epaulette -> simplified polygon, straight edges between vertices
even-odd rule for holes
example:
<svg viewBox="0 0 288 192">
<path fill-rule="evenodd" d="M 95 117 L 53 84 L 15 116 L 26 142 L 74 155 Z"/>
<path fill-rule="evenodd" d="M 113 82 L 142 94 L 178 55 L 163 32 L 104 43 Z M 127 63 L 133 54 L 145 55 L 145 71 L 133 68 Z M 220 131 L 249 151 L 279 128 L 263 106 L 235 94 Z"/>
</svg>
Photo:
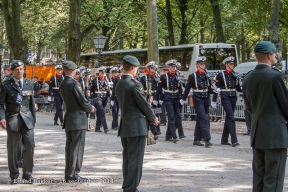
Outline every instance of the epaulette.
<svg viewBox="0 0 288 192">
<path fill-rule="evenodd" d="M 280 72 L 281 73 L 283 71 L 277 68 L 277 67 L 273 65 L 271 68 L 276 71 Z"/>
<path fill-rule="evenodd" d="M 135 83 L 139 83 L 139 81 L 137 79 L 133 78 L 132 79 Z"/>
</svg>

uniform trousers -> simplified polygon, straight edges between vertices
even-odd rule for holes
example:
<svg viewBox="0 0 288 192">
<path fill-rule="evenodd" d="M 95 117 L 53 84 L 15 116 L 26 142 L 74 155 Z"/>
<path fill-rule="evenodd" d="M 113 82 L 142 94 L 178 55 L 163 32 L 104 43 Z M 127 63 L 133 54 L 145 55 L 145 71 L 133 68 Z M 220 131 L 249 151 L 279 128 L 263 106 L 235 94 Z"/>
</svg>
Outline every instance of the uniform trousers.
<svg viewBox="0 0 288 192">
<path fill-rule="evenodd" d="M 285 170 L 287 155 L 287 150 L 286 148 L 276 149 L 257 149 L 253 147 L 252 149 L 253 151 L 253 161 L 252 165 L 253 173 L 253 187 L 252 191 L 255 192 L 282 192 L 283 190 L 284 180 L 285 174 Z"/>
<path fill-rule="evenodd" d="M 154 135 L 158 135 L 156 134 L 160 132 L 160 127 L 159 123 L 156 127 L 154 124 L 150 123 L 150 125 L 149 123 L 150 129 L 153 134 Z M 156 108 L 159 106 L 157 106 L 152 103 L 152 107 L 151 105 L 152 108 Z M 159 114 L 156 114 L 156 117 L 159 118 Z"/>
<path fill-rule="evenodd" d="M 112 107 L 112 114 L 113 118 L 112 123 L 112 128 L 118 128 L 119 124 L 118 126 L 118 120 L 119 114 L 118 116 L 119 111 L 119 107 L 117 98 L 115 98 L 114 101 L 114 105 Z"/>
<path fill-rule="evenodd" d="M 166 110 L 165 101 L 161 106 L 161 111 L 162 113 L 160 115 L 160 120 L 161 124 L 166 124 L 167 122 L 166 114 Z"/>
<path fill-rule="evenodd" d="M 250 133 L 251 131 L 251 114 L 246 110 L 244 110 L 245 120 L 246 125 L 247 129 L 247 133 Z"/>
<path fill-rule="evenodd" d="M 96 125 L 95 129 L 98 129 L 99 130 L 101 125 L 103 125 L 104 130 L 107 130 L 108 128 L 106 120 L 105 112 L 105 108 L 107 103 L 107 99 L 105 98 L 98 98 L 98 99 L 94 104 L 95 108 L 97 109 L 96 112 L 97 121 L 96 119 Z"/>
<path fill-rule="evenodd" d="M 133 137 L 121 138 L 121 141 L 123 149 L 122 155 L 123 159 L 122 169 L 123 173 L 123 184 L 122 186 L 123 192 L 133 192 L 138 191 L 137 186 L 138 188 L 142 175 L 142 171 L 144 155 L 145 148 L 146 142 L 146 136 L 141 136 L 137 137 Z"/>
<path fill-rule="evenodd" d="M 84 130 L 67 130 L 65 131 L 66 135 L 65 156 L 65 179 L 75 180 L 79 177 L 79 173 L 81 169 L 83 160 L 84 151 L 85 143 L 86 129 L 82 129 Z"/>
<path fill-rule="evenodd" d="M 171 133 L 171 135 L 173 139 L 177 139 L 176 130 L 178 128 L 179 137 L 182 136 L 184 136 L 183 128 L 182 127 L 182 123 L 179 106 L 179 100 L 177 99 L 169 99 L 165 100 L 165 104 L 168 118 L 168 127 Z M 169 132 L 166 132 L 166 138 L 169 138 Z"/>
<path fill-rule="evenodd" d="M 56 108 L 56 112 L 54 117 L 54 121 L 57 122 L 59 117 L 61 123 L 62 121 L 63 123 L 63 109 L 62 107 L 63 101 L 61 96 L 60 93 L 54 93 L 54 100 Z"/>
<path fill-rule="evenodd" d="M 202 137 L 205 141 L 207 141 L 211 139 L 210 130 L 210 125 L 208 111 L 209 113 L 209 102 L 210 98 L 209 97 L 205 98 L 201 98 L 194 96 L 193 97 L 194 102 L 194 106 L 197 116 L 197 118 L 195 126 L 194 137 L 194 141 L 201 141 Z"/>
<path fill-rule="evenodd" d="M 236 132 L 236 126 L 234 116 L 235 109 L 236 105 L 237 97 L 235 96 L 231 97 L 226 95 L 221 94 L 221 102 L 223 107 L 226 114 L 224 126 L 222 135 L 221 142 L 228 142 L 228 138 L 230 133 L 232 143 L 236 143 L 238 142 Z"/>
<path fill-rule="evenodd" d="M 13 131 L 7 130 L 7 147 L 8 161 L 8 165 L 10 173 L 10 178 L 12 179 L 16 179 L 19 177 L 18 162 L 18 158 L 19 153 L 18 150 L 19 142 L 21 141 L 23 145 L 23 175 L 28 176 L 32 175 L 34 156 L 35 141 L 34 140 L 34 129 L 28 129 L 25 124 L 22 118 L 20 117 L 19 121 L 19 125 L 20 131 Z M 21 139 L 22 136 L 22 141 Z"/>
</svg>

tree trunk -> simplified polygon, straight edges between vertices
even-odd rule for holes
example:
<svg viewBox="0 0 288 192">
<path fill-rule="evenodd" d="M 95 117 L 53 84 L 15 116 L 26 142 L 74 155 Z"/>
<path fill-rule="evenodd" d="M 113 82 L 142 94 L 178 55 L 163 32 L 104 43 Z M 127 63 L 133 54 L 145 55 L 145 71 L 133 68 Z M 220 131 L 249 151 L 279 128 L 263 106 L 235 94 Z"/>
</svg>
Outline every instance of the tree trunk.
<svg viewBox="0 0 288 192">
<path fill-rule="evenodd" d="M 241 38 L 240 43 L 241 41 L 240 45 L 241 43 L 241 62 L 244 62 L 246 59 L 246 53 L 245 38 L 244 26 L 242 23 L 241 30 Z"/>
<path fill-rule="evenodd" d="M 25 63 L 27 61 L 27 57 L 28 49 L 26 44 L 23 39 L 22 34 L 22 28 L 20 22 L 20 12 L 21 14 L 19 0 L 11 0 L 11 8 L 10 7 L 9 0 L 3 0 L 3 11 L 7 36 L 8 43 L 10 48 L 10 52 L 11 52 L 13 57 L 10 59 L 21 60 Z M 10 15 L 10 11 L 11 9 L 11 14 Z"/>
<path fill-rule="evenodd" d="M 216 42 L 221 42 L 225 43 L 226 42 L 224 36 L 222 23 L 221 18 L 220 9 L 218 0 L 210 0 L 212 7 L 213 12 L 213 16 L 215 27 L 216 38 Z"/>
<path fill-rule="evenodd" d="M 40 62 L 42 50 L 42 44 L 39 40 L 37 47 L 37 50 L 36 63 L 42 64 Z"/>
<path fill-rule="evenodd" d="M 79 66 L 80 60 L 81 44 L 82 40 L 80 28 L 80 24 L 82 0 L 70 0 L 70 4 L 69 21 L 68 41 L 68 50 L 66 55 L 67 60 L 70 60 L 74 62 Z"/>
<path fill-rule="evenodd" d="M 205 23 L 204 19 L 202 16 L 200 19 L 200 28 L 201 26 L 200 33 L 200 41 L 198 42 L 203 43 L 205 42 L 205 38 L 204 34 L 205 30 L 204 31 Z"/>
<path fill-rule="evenodd" d="M 280 0 L 271 0 L 271 12 L 270 19 L 268 25 L 269 37 L 270 35 L 270 41 L 275 44 L 277 50 L 278 60 L 280 63 L 282 59 L 281 44 L 280 39 L 279 22 L 280 4 Z M 282 69 L 282 64 L 281 67 Z"/>
<path fill-rule="evenodd" d="M 188 2 L 188 0 L 178 0 L 178 3 L 181 14 L 181 31 L 179 44 L 188 44 L 187 33 L 187 26 L 188 28 L 187 19 Z"/>
<path fill-rule="evenodd" d="M 166 8 L 167 12 L 166 17 L 167 22 L 168 34 L 168 39 L 170 46 L 174 46 L 175 45 L 174 34 L 173 26 L 172 15 L 170 0 L 166 0 Z"/>
</svg>

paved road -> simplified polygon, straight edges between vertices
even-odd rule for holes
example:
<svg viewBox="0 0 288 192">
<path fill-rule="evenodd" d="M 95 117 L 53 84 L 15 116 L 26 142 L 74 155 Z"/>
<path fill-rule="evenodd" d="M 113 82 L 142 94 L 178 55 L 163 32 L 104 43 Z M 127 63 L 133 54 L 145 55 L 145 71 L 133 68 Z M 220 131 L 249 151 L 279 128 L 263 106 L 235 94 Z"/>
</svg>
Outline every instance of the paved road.
<svg viewBox="0 0 288 192">
<path fill-rule="evenodd" d="M 242 192 L 251 191 L 252 176 L 251 165 L 252 154 L 249 144 L 249 136 L 242 135 L 246 128 L 243 122 L 237 122 L 238 141 L 242 144 L 236 148 L 220 145 L 221 132 L 222 126 L 214 122 L 211 123 L 212 141 L 214 144 L 212 148 L 206 148 L 192 145 L 195 122 L 189 121 L 183 122 L 185 134 L 187 138 L 183 139 L 176 144 L 164 141 L 164 134 L 161 135 L 156 145 L 146 147 L 143 172 L 143 176 L 139 187 L 139 191 L 146 192 L 158 191 L 163 192 L 174 192 L 178 191 L 185 192 L 232 192 Z M 110 131 L 108 134 L 91 132 L 87 132 L 86 139 L 85 155 L 82 169 L 80 175 L 90 179 L 89 183 L 64 183 L 64 156 L 65 134 L 61 127 L 53 125 L 53 114 L 48 112 L 37 112 L 37 125 L 35 131 L 35 139 L 36 143 L 35 154 L 34 178 L 38 181 L 32 185 L 28 184 L 15 184 L 17 185 L 6 184 L 9 179 L 9 174 L 7 165 L 6 142 L 6 131 L 0 131 L 0 191 L 103 191 L 112 192 L 121 191 L 122 178 L 121 167 L 122 162 L 121 155 L 121 145 L 120 138 L 116 137 L 116 131 Z M 284 191 L 288 191 L 287 170 Z M 107 115 L 107 121 L 111 122 L 111 116 Z M 165 133 L 165 127 L 161 127 L 162 133 Z"/>
</svg>

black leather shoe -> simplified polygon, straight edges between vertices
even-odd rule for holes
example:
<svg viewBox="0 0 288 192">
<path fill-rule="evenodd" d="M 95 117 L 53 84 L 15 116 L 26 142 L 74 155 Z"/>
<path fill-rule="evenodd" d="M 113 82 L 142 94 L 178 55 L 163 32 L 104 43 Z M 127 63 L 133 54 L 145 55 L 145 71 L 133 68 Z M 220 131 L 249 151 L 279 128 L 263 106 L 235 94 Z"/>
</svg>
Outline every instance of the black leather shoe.
<svg viewBox="0 0 288 192">
<path fill-rule="evenodd" d="M 250 137 L 250 132 L 245 132 L 247 133 L 243 133 L 243 135 L 249 135 Z"/>
<path fill-rule="evenodd" d="M 27 181 L 27 183 L 33 184 L 34 182 L 34 178 L 30 175 L 23 175 L 23 177 L 22 178 Z"/>
<path fill-rule="evenodd" d="M 59 125 L 58 122 L 54 122 L 54 125 Z"/>
<path fill-rule="evenodd" d="M 95 132 L 103 132 L 99 129 L 95 129 Z"/>
<path fill-rule="evenodd" d="M 165 141 L 173 141 L 173 139 L 171 138 L 167 139 L 169 138 L 165 138 Z"/>
<path fill-rule="evenodd" d="M 176 143 L 180 140 L 177 139 L 173 139 L 173 143 Z"/>
<path fill-rule="evenodd" d="M 205 145 L 200 142 L 202 141 L 195 141 L 194 140 L 193 145 L 202 146 L 203 146 Z"/>
<path fill-rule="evenodd" d="M 227 142 L 221 142 L 221 145 L 231 145 L 231 143 Z"/>
<path fill-rule="evenodd" d="M 110 131 L 107 129 L 103 131 L 105 132 L 103 133 L 106 133 Z"/>
<path fill-rule="evenodd" d="M 154 140 L 157 140 L 158 139 L 158 135 L 154 135 Z"/>
<path fill-rule="evenodd" d="M 205 147 L 208 148 L 212 146 L 213 144 L 209 141 L 205 141 Z"/>
<path fill-rule="evenodd" d="M 183 136 L 179 136 L 179 139 L 187 138 L 186 137 L 184 134 Z"/>
<path fill-rule="evenodd" d="M 161 132 L 157 132 L 157 135 L 161 135 L 162 133 Z"/>
<path fill-rule="evenodd" d="M 232 147 L 235 147 L 240 145 L 237 141 L 236 143 L 232 143 Z"/>
</svg>

